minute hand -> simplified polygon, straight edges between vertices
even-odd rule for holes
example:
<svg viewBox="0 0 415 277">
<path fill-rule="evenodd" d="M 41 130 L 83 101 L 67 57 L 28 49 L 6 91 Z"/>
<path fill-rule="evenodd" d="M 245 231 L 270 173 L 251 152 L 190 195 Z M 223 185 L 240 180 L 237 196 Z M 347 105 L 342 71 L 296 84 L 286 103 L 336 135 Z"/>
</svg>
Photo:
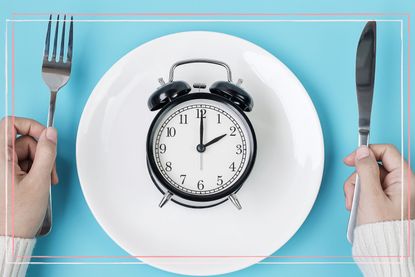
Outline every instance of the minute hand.
<svg viewBox="0 0 415 277">
<path fill-rule="evenodd" d="M 226 134 L 224 134 L 215 138 L 203 145 L 205 147 L 206 147 L 217 142 L 226 136 Z"/>
<path fill-rule="evenodd" d="M 201 114 L 200 119 L 200 145 L 203 145 L 203 136 L 204 132 L 203 119 L 203 114 Z"/>
</svg>

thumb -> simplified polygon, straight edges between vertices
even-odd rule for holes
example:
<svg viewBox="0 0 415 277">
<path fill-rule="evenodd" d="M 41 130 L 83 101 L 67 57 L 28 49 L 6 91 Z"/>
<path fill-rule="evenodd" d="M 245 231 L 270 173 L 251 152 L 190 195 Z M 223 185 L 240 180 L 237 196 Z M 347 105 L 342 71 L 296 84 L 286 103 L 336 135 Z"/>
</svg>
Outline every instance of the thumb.
<svg viewBox="0 0 415 277">
<path fill-rule="evenodd" d="M 372 151 L 366 146 L 361 146 L 356 150 L 355 161 L 356 170 L 360 180 L 361 188 L 361 192 L 367 196 L 375 196 L 381 194 L 383 194 L 383 190 L 381 186 L 380 179 L 379 167 L 375 157 Z"/>
<path fill-rule="evenodd" d="M 37 145 L 36 152 L 31 169 L 29 173 L 35 180 L 42 181 L 46 181 L 51 179 L 51 175 L 55 162 L 56 154 L 57 132 L 55 128 L 51 127 L 44 129 L 40 136 Z"/>
</svg>

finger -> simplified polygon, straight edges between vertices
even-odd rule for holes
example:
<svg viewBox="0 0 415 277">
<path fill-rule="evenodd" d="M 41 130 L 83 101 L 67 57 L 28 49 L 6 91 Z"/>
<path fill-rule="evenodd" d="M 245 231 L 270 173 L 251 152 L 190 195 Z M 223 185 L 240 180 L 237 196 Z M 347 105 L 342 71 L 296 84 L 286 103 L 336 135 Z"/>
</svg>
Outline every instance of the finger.
<svg viewBox="0 0 415 277">
<path fill-rule="evenodd" d="M 30 136 L 26 136 L 26 135 L 20 137 L 16 139 L 15 146 L 15 151 L 17 155 L 18 160 L 20 161 L 28 159 L 30 159 L 33 161 L 36 151 L 37 141 L 33 138 Z"/>
<path fill-rule="evenodd" d="M 352 152 L 352 153 L 345 157 L 343 160 L 344 163 L 349 166 L 354 166 L 355 164 L 355 152 Z"/>
<path fill-rule="evenodd" d="M 379 165 L 380 177 L 380 181 L 382 185 L 382 188 L 385 189 L 384 185 L 383 187 L 385 178 L 389 173 L 383 166 L 384 165 Z"/>
<path fill-rule="evenodd" d="M 17 134 L 26 135 L 33 136 L 31 137 L 37 138 L 41 135 L 42 131 L 46 128 L 43 125 L 36 121 L 31 119 L 10 116 L 3 119 L 0 123 L 0 149 L 4 149 L 5 146 L 11 146 Z M 6 141 L 3 140 L 6 138 Z"/>
<path fill-rule="evenodd" d="M 385 169 L 389 172 L 396 170 L 400 168 L 402 164 L 402 162 L 407 163 L 403 159 L 400 153 L 396 148 L 396 147 L 390 144 L 372 144 L 368 147 L 372 150 L 377 161 L 381 161 Z M 354 151 L 344 158 L 344 164 L 351 166 L 355 166 L 355 158 L 356 152 Z"/>
<path fill-rule="evenodd" d="M 373 152 L 377 160 L 381 161 L 383 166 L 386 170 L 390 172 L 398 169 L 402 167 L 403 158 L 397 148 L 391 144 L 372 144 L 374 145 L 370 145 L 370 148 Z"/>
<path fill-rule="evenodd" d="M 356 176 L 356 172 L 352 173 L 345 182 L 344 185 L 345 203 L 346 209 L 350 211 L 351 209 L 354 193 L 355 184 Z"/>
<path fill-rule="evenodd" d="M 52 172 L 55 162 L 56 155 L 56 151 L 57 133 L 55 128 L 49 127 L 42 132 L 39 138 L 37 146 L 36 153 L 31 170 L 30 169 L 29 175 L 35 180 L 41 183 L 49 183 L 51 180 L 51 176 Z"/>
<path fill-rule="evenodd" d="M 35 156 L 36 151 L 37 141 L 31 137 L 29 136 L 20 136 L 16 141 L 15 145 L 15 149 L 20 167 L 23 171 L 28 172 L 31 166 Z M 52 182 L 53 184 L 57 184 L 59 180 L 56 169 L 56 164 L 55 164 L 52 171 Z"/>
<path fill-rule="evenodd" d="M 54 185 L 58 184 L 59 180 L 59 179 L 56 168 L 56 163 L 55 163 L 53 168 L 52 171 L 51 181 L 53 185 Z"/>
<path fill-rule="evenodd" d="M 355 151 L 348 155 L 344 160 L 343 160 L 346 165 L 354 167 L 355 165 Z M 380 172 L 380 181 L 383 186 L 383 182 L 388 173 L 388 172 L 384 167 L 383 165 L 378 163 Z"/>
<path fill-rule="evenodd" d="M 356 170 L 359 176 L 361 185 L 361 193 L 366 197 L 384 195 L 381 185 L 380 180 L 380 176 L 379 167 L 375 157 L 373 153 L 369 148 L 365 146 L 361 146 L 356 150 L 355 159 Z"/>
</svg>

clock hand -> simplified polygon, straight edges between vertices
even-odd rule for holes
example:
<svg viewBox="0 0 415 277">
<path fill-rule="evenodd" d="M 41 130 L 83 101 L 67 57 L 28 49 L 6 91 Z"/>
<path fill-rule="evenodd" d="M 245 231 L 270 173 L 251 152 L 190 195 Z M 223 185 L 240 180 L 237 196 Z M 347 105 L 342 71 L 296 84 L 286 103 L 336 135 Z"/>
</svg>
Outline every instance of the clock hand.
<svg viewBox="0 0 415 277">
<path fill-rule="evenodd" d="M 215 138 L 203 145 L 205 148 L 208 146 L 213 144 L 217 142 L 226 136 L 226 134 L 224 134 Z"/>
<path fill-rule="evenodd" d="M 200 119 L 201 117 L 200 124 L 200 145 L 203 145 L 203 135 L 204 131 L 203 120 L 203 114 L 201 114 Z"/>
<path fill-rule="evenodd" d="M 203 115 L 201 112 L 200 117 L 200 142 L 197 146 L 196 148 L 198 152 L 203 153 L 205 150 L 205 146 L 203 144 L 203 136 L 204 132 L 203 119 Z"/>
</svg>

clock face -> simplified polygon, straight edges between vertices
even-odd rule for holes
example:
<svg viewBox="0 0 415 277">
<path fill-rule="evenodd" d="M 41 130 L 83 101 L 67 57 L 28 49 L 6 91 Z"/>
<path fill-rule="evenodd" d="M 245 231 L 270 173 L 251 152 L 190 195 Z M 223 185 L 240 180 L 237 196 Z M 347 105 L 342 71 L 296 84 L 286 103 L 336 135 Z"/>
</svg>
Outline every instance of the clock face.
<svg viewBox="0 0 415 277">
<path fill-rule="evenodd" d="M 176 189 L 188 195 L 199 196 L 213 195 L 228 189 L 237 183 L 249 167 L 249 163 L 252 159 L 254 143 L 253 134 L 247 121 L 239 111 L 229 104 L 209 99 L 191 99 L 175 106 L 160 116 L 156 124 L 151 143 L 152 150 L 156 169 L 167 183 Z"/>
</svg>

